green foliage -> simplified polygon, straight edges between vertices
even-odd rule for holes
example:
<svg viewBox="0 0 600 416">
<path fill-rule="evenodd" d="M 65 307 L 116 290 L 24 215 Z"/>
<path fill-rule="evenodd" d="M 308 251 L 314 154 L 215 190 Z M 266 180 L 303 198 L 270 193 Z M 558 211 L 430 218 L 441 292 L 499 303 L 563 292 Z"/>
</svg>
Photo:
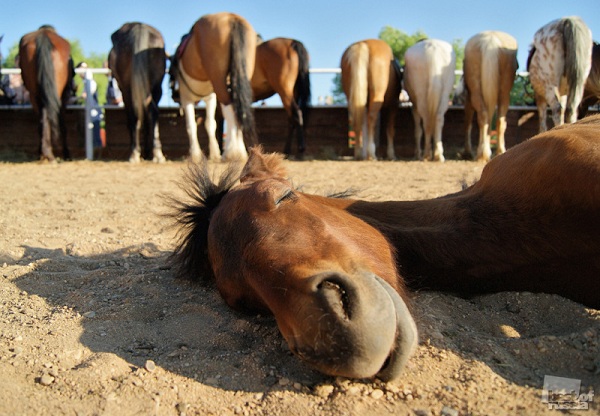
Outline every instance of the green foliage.
<svg viewBox="0 0 600 416">
<path fill-rule="evenodd" d="M 534 92 L 528 77 L 517 75 L 514 83 L 510 93 L 510 106 L 535 106 L 535 97 Z"/>
<path fill-rule="evenodd" d="M 404 65 L 404 57 L 406 50 L 422 39 L 427 39 L 428 37 L 425 33 L 418 29 L 413 35 L 409 35 L 398 29 L 393 28 L 390 26 L 386 26 L 379 32 L 379 38 L 387 43 L 392 49 L 395 58 L 399 61 L 402 66 Z"/>
</svg>

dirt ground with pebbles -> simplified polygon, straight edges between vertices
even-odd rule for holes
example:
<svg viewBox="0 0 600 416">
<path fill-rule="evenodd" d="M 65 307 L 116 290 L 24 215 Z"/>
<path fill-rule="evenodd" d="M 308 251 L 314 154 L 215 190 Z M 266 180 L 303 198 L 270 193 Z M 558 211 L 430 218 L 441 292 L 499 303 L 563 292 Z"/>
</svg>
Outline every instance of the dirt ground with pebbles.
<svg viewBox="0 0 600 416">
<path fill-rule="evenodd" d="M 213 289 L 176 280 L 165 262 L 174 245 L 174 232 L 160 214 L 165 212 L 164 194 L 179 194 L 176 184 L 187 165 L 183 162 L 131 165 L 124 162 L 78 161 L 52 165 L 35 163 L 0 163 L 0 414 L 13 415 L 371 415 L 484 415 L 547 414 L 548 406 L 540 401 L 545 374 L 581 380 L 582 393 L 592 388 L 600 393 L 600 312 L 557 296 L 525 293 L 504 293 L 465 299 L 448 294 L 425 292 L 414 294 L 414 313 L 420 332 L 420 344 L 400 381 L 392 383 L 325 377 L 292 357 L 271 316 L 244 316 L 229 309 Z M 307 192 L 326 193 L 354 187 L 360 198 L 372 200 L 430 198 L 459 190 L 462 183 L 472 184 L 481 174 L 482 164 L 453 160 L 442 164 L 413 162 L 287 161 L 291 178 Z M 600 397 L 594 397 L 588 412 L 571 410 L 571 414 L 600 414 Z M 224 166 L 212 164 L 217 173 Z"/>
</svg>

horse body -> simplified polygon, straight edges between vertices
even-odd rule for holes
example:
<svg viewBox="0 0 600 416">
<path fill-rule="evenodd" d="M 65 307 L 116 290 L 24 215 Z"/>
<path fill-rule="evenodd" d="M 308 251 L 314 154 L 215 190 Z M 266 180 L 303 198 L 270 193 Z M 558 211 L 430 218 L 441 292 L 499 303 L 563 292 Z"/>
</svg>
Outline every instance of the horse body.
<svg viewBox="0 0 600 416">
<path fill-rule="evenodd" d="M 355 159 L 376 159 L 376 136 L 377 120 L 380 113 L 387 122 L 387 157 L 391 160 L 395 159 L 394 141 L 395 127 L 395 116 L 398 107 L 402 76 L 389 45 L 382 40 L 374 39 L 368 39 L 350 45 L 343 54 L 341 61 L 341 70 L 342 86 L 348 101 L 349 123 L 356 134 Z"/>
<path fill-rule="evenodd" d="M 464 72 L 464 81 L 466 86 L 465 113 L 465 152 L 466 157 L 472 157 L 471 136 L 473 113 L 476 112 L 479 129 L 479 144 L 477 150 L 477 159 L 481 161 L 489 161 L 491 157 L 490 136 L 490 126 L 497 107 L 498 155 L 506 151 L 505 142 L 506 118 L 510 99 L 510 92 L 514 82 L 518 66 L 517 57 L 517 41 L 507 33 L 496 31 L 484 31 L 470 38 L 465 47 Z"/>
<path fill-rule="evenodd" d="M 216 135 L 216 125 L 214 118 L 217 99 L 220 104 L 227 124 L 227 138 L 224 143 L 223 160 L 247 159 L 247 153 L 244 142 L 244 137 L 253 143 L 257 142 L 252 109 L 252 91 L 250 83 L 255 64 L 256 48 L 256 33 L 250 24 L 242 17 L 231 13 L 218 13 L 201 17 L 193 26 L 187 39 L 178 49 L 177 55 L 171 62 L 171 86 L 173 90 L 179 89 L 181 107 L 184 109 L 187 131 L 190 142 L 190 155 L 195 161 L 200 158 L 201 153 L 197 138 L 197 129 L 194 106 L 201 98 L 207 102 L 207 130 L 209 138 L 209 154 L 211 159 L 217 159 L 221 157 Z"/>
<path fill-rule="evenodd" d="M 264 100 L 272 96 L 276 93 L 280 96 L 289 121 L 289 131 L 284 149 L 284 153 L 289 156 L 292 152 L 292 141 L 295 134 L 297 141 L 297 154 L 300 159 L 305 151 L 304 124 L 310 100 L 309 55 L 302 43 L 294 39 L 282 38 L 275 38 L 258 44 L 256 52 L 256 63 L 251 82 L 253 93 L 254 101 Z"/>
<path fill-rule="evenodd" d="M 531 84 L 534 90 L 540 122 L 540 132 L 547 130 L 546 117 L 547 106 L 551 106 L 553 121 L 555 126 L 565 123 L 571 123 L 577 120 L 577 109 L 582 99 L 585 81 L 591 69 L 592 35 L 590 30 L 580 18 L 574 16 L 555 20 L 539 29 L 534 36 L 533 45 L 529 53 L 527 67 Z"/>
<path fill-rule="evenodd" d="M 70 43 L 58 34 L 52 26 L 42 26 L 36 31 L 28 33 L 21 38 L 19 45 L 20 66 L 24 85 L 29 92 L 32 106 L 36 114 L 40 117 L 39 124 L 39 130 L 41 141 L 41 158 L 50 161 L 56 161 L 51 147 L 61 138 L 64 159 L 70 159 L 70 153 L 67 145 L 66 128 L 64 121 L 64 115 L 65 107 L 72 93 L 71 85 L 74 72 L 73 65 L 70 55 Z"/>
<path fill-rule="evenodd" d="M 455 54 L 450 43 L 440 40 L 428 39 L 419 42 L 409 48 L 405 55 L 405 63 L 404 84 L 413 105 L 412 110 L 415 126 L 415 158 L 420 159 L 444 161 L 442 138 L 442 132 L 445 114 L 449 104 L 449 98 L 454 82 L 455 60 Z M 424 153 L 421 152 L 421 139 L 424 133 L 425 142 Z M 432 150 L 432 139 L 435 145 Z"/>
<path fill-rule="evenodd" d="M 486 165 L 478 182 L 461 192 L 432 200 L 372 202 L 304 194 L 293 188 L 278 155 L 264 155 L 255 148 L 239 177 L 232 169 L 217 184 L 210 180 L 206 162 L 191 173 L 186 190 L 192 201 L 175 201 L 177 221 L 183 226 L 181 238 L 172 258 L 180 276 L 213 280 L 226 303 L 237 309 L 256 309 L 271 311 L 292 352 L 326 374 L 360 378 L 376 376 L 386 380 L 397 378 L 417 343 L 417 330 L 408 308 L 408 288 L 448 291 L 466 295 L 510 290 L 555 293 L 596 308 L 600 307 L 600 182 L 600 116 L 593 116 L 567 127 L 559 127 L 516 146 Z"/>
<path fill-rule="evenodd" d="M 159 135 L 158 118 L 158 103 L 162 95 L 162 81 L 164 77 L 166 66 L 166 56 L 163 37 L 158 30 L 147 24 L 136 22 L 126 23 L 112 34 L 111 38 L 113 46 L 109 54 L 109 67 L 112 71 L 122 92 L 125 109 L 127 113 L 127 122 L 130 134 L 132 151 L 129 162 L 139 162 L 142 151 L 140 143 L 142 136 L 146 138 L 144 148 L 146 157 L 149 157 L 150 142 L 152 147 L 152 160 L 156 162 L 164 162 L 165 158 L 163 154 Z"/>
<path fill-rule="evenodd" d="M 578 118 L 583 118 L 587 113 L 589 107 L 600 102 L 600 44 L 596 42 L 593 42 L 592 55 L 592 66 L 585 84 L 583 96 L 581 103 L 578 110 Z"/>
</svg>

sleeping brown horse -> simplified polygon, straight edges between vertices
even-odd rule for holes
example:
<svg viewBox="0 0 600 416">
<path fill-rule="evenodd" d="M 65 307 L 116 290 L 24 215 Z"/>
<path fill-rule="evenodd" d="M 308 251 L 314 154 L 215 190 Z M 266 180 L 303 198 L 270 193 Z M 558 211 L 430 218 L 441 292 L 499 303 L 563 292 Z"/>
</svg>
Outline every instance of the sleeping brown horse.
<svg viewBox="0 0 600 416">
<path fill-rule="evenodd" d="M 284 150 L 285 155 L 291 155 L 293 139 L 296 135 L 297 145 L 297 157 L 302 159 L 305 149 L 304 125 L 311 96 L 309 72 L 309 55 L 301 41 L 287 38 L 275 38 L 258 44 L 256 52 L 256 62 L 251 84 L 255 101 L 264 100 L 276 94 L 280 96 L 284 108 L 288 117 L 289 125 L 289 131 Z"/>
<path fill-rule="evenodd" d="M 39 117 L 39 133 L 41 140 L 40 152 L 42 160 L 55 161 L 55 158 L 52 147 L 60 142 L 62 146 L 64 159 L 70 159 L 70 153 L 67 145 L 66 128 L 64 120 L 65 107 L 72 93 L 73 64 L 70 54 L 70 43 L 59 35 L 52 26 L 45 25 L 36 30 L 25 35 L 20 39 L 19 48 L 20 66 L 24 85 L 29 92 L 32 106 L 34 111 Z"/>
<path fill-rule="evenodd" d="M 458 193 L 431 200 L 374 202 L 318 196 L 298 192 L 288 179 L 280 157 L 253 150 L 239 177 L 231 171 L 216 184 L 210 180 L 205 163 L 196 168 L 186 189 L 191 200 L 178 202 L 177 220 L 182 226 L 181 238 L 172 258 L 179 276 L 214 281 L 225 302 L 237 309 L 267 310 L 274 314 L 280 331 L 295 354 L 320 371 L 331 375 L 361 378 L 376 376 L 384 380 L 396 379 L 417 344 L 417 329 L 408 308 L 410 289 L 443 290 L 465 295 L 504 291 L 526 291 L 558 294 L 597 309 L 600 303 L 600 116 L 593 116 L 571 125 L 556 128 L 515 146 L 486 165 L 478 182 Z"/>
</svg>

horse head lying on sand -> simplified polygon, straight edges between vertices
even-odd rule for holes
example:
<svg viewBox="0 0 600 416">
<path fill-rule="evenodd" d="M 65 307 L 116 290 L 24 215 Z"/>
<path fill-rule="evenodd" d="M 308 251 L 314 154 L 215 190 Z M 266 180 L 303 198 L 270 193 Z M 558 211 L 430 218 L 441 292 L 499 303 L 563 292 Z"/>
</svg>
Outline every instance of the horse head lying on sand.
<svg viewBox="0 0 600 416">
<path fill-rule="evenodd" d="M 190 170 L 187 192 L 191 201 L 175 201 L 177 222 L 181 225 L 181 239 L 171 258 L 179 276 L 213 281 L 225 301 L 235 309 L 271 311 L 292 352 L 325 374 L 358 378 L 377 377 L 385 381 L 397 378 L 417 344 L 417 330 L 409 309 L 409 289 L 445 290 L 465 295 L 503 291 L 525 291 L 555 293 L 596 308 L 600 307 L 600 144 L 600 115 L 535 136 L 489 162 L 477 183 L 457 193 L 430 200 L 373 202 L 300 193 L 288 180 L 280 155 L 264 155 L 255 147 L 240 176 L 230 169 L 217 184 L 210 180 L 205 162 Z"/>
</svg>

